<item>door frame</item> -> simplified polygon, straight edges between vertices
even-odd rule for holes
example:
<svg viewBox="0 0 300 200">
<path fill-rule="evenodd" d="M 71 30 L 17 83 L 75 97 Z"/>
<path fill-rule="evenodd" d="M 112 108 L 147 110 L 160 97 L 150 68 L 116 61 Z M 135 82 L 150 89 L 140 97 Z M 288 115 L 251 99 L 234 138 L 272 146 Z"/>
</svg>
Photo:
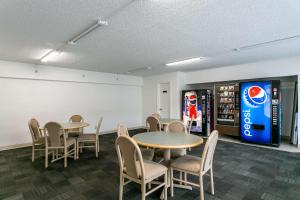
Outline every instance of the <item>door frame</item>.
<svg viewBox="0 0 300 200">
<path fill-rule="evenodd" d="M 166 81 L 168 82 L 159 82 L 157 85 L 157 97 L 156 112 L 160 113 L 160 96 L 161 84 L 169 84 L 169 118 L 171 118 L 172 114 L 172 89 L 171 91 L 172 85 L 170 81 Z"/>
</svg>

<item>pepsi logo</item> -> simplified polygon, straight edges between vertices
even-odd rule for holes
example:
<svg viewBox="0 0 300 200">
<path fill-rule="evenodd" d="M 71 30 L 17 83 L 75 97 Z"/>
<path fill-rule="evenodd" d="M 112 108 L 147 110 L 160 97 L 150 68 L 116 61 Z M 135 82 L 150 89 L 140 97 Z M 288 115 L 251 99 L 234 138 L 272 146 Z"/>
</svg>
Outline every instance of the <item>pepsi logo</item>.
<svg viewBox="0 0 300 200">
<path fill-rule="evenodd" d="M 196 103 L 197 98 L 196 95 L 191 95 L 190 98 L 190 104 L 191 104 L 195 105 Z"/>
<path fill-rule="evenodd" d="M 250 88 L 249 86 L 247 93 L 245 95 L 247 100 L 251 105 L 256 106 L 260 105 L 265 103 L 267 99 L 267 94 L 265 90 L 258 86 L 251 86 Z"/>
</svg>

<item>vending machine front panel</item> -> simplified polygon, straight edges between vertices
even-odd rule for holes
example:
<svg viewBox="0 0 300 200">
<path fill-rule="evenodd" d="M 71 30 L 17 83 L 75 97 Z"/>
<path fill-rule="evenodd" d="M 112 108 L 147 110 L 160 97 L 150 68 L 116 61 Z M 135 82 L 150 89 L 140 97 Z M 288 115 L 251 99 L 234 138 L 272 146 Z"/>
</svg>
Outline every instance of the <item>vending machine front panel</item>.
<svg viewBox="0 0 300 200">
<path fill-rule="evenodd" d="M 241 131 L 240 136 L 241 134 L 241 140 L 252 143 L 267 144 L 271 144 L 271 135 L 272 131 L 271 122 L 271 104 L 272 100 L 271 83 L 270 81 L 265 81 L 261 82 L 246 82 L 240 84 L 240 98 L 241 104 L 240 115 Z"/>
</svg>

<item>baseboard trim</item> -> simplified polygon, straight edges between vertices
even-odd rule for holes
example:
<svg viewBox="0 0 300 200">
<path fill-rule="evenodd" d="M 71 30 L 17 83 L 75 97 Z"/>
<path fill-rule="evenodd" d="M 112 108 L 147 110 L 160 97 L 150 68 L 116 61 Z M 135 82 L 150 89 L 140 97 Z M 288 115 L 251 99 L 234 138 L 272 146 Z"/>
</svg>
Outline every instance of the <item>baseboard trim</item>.
<svg viewBox="0 0 300 200">
<path fill-rule="evenodd" d="M 102 131 L 101 130 L 100 135 L 110 134 L 118 132 L 117 131 L 117 129 L 113 129 L 115 130 L 110 130 Z M 134 127 L 130 127 L 129 126 L 128 131 L 140 129 L 146 129 L 146 127 L 144 126 L 138 126 Z"/>
<path fill-rule="evenodd" d="M 25 143 L 21 144 L 18 144 L 6 146 L 0 147 L 0 151 L 2 151 L 14 149 L 27 147 L 32 146 L 32 143 Z"/>
</svg>

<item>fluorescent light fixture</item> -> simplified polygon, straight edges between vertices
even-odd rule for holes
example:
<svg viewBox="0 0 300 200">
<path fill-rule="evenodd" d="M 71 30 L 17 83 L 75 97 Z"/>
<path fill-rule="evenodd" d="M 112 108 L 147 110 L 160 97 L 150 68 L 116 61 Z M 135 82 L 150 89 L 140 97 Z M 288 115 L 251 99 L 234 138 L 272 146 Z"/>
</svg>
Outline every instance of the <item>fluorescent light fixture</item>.
<svg viewBox="0 0 300 200">
<path fill-rule="evenodd" d="M 52 60 L 56 57 L 61 54 L 61 51 L 59 51 L 51 50 L 51 51 L 46 54 L 46 55 L 42 57 L 40 61 L 44 63 L 48 62 L 48 61 Z"/>
<path fill-rule="evenodd" d="M 232 50 L 238 52 L 242 50 L 246 50 L 250 49 L 255 48 L 266 46 L 271 46 L 269 45 L 275 44 L 281 42 L 288 41 L 286 40 L 298 39 L 300 38 L 300 34 L 297 35 L 291 36 L 278 39 L 274 40 L 267 41 L 259 43 L 252 44 L 250 45 L 244 46 L 237 48 L 235 48 Z"/>
<path fill-rule="evenodd" d="M 174 66 L 187 64 L 199 61 L 205 59 L 202 57 L 196 57 L 198 58 L 193 58 L 180 61 L 169 63 L 166 64 L 166 66 Z"/>
<path fill-rule="evenodd" d="M 74 37 L 70 40 L 69 39 L 68 44 L 74 45 L 75 44 L 81 39 L 96 29 L 101 26 L 107 26 L 109 22 L 101 20 L 97 20 L 97 22 L 93 24 Z"/>
</svg>

